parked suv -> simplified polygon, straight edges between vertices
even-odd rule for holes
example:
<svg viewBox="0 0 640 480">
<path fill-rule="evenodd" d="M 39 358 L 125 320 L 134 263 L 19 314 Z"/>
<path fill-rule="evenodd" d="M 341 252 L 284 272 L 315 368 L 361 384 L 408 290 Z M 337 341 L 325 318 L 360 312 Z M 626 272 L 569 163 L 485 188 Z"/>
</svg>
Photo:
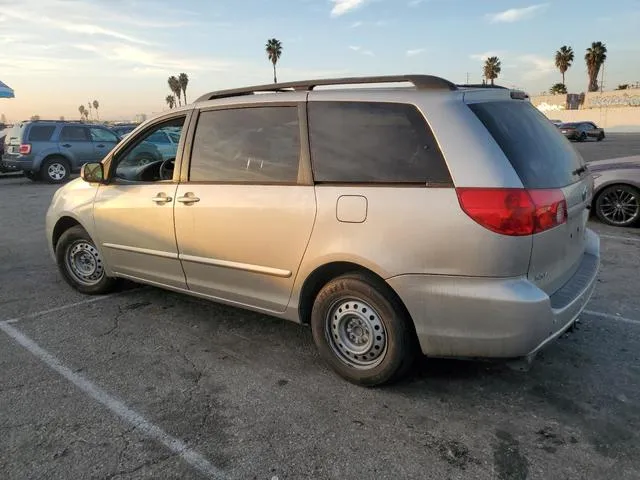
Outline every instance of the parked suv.
<svg viewBox="0 0 640 480">
<path fill-rule="evenodd" d="M 440 77 L 419 75 L 296 82 L 208 93 L 186 107 L 178 108 L 146 122 L 100 162 L 84 165 L 81 176 L 56 192 L 46 217 L 48 245 L 65 281 L 82 293 L 99 294 L 112 290 L 124 278 L 310 325 L 321 356 L 344 378 L 363 385 L 377 385 L 404 375 L 418 352 L 433 357 L 530 358 L 573 324 L 592 294 L 599 265 L 599 238 L 586 227 L 594 183 L 582 159 L 554 125 L 532 106 L 523 93 L 500 88 L 458 86 Z M 131 160 L 136 147 L 160 130 L 176 132 L 180 138 L 175 159 L 164 159 L 140 165 Z M 407 88 L 313 89 L 320 85 L 411 82 Z"/>
</svg>

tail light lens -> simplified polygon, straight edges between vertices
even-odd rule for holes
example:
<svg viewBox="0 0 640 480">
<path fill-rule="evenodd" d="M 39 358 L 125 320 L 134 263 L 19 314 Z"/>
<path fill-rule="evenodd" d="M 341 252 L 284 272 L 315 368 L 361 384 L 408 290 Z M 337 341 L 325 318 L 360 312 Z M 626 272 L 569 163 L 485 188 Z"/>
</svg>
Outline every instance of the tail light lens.
<svg viewBox="0 0 640 480">
<path fill-rule="evenodd" d="M 537 190 L 490 188 L 456 188 L 460 205 L 467 215 L 484 227 L 497 233 L 512 236 L 525 236 L 544 231 L 565 223 L 567 219 L 567 207 L 565 198 L 561 190 L 549 189 Z"/>
<path fill-rule="evenodd" d="M 31 153 L 31 145 L 29 144 L 21 144 L 19 147 L 19 153 L 23 155 L 26 155 Z"/>
</svg>

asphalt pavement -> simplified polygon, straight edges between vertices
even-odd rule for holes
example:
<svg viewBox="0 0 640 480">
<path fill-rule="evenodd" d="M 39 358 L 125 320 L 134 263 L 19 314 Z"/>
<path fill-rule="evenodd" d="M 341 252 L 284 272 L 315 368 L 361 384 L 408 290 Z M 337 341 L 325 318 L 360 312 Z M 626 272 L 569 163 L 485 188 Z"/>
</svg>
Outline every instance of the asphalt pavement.
<svg viewBox="0 0 640 480">
<path fill-rule="evenodd" d="M 576 328 L 546 349 L 527 372 L 516 371 L 503 364 L 423 359 L 405 382 L 372 390 L 348 384 L 332 373 L 318 358 L 308 329 L 292 323 L 148 287 L 131 286 L 109 297 L 85 297 L 66 286 L 48 254 L 44 234 L 44 213 L 56 187 L 18 178 L 1 178 L 0 187 L 0 381 L 0 478 L 5 479 L 276 479 L 472 479 L 487 480 L 637 478 L 640 467 L 640 309 L 637 284 L 640 267 L 640 229 L 612 229 L 592 220 L 590 227 L 601 234 L 602 268 L 596 292 Z M 610 136 L 603 142 L 576 146 L 596 158 L 601 149 L 627 156 L 640 146 L 640 138 Z"/>
</svg>

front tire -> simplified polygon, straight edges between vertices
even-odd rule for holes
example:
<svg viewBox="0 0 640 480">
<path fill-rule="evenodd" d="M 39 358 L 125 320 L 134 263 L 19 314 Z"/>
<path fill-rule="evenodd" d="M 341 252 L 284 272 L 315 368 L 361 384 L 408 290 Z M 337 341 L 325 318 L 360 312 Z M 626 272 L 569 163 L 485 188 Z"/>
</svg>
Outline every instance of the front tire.
<svg viewBox="0 0 640 480">
<path fill-rule="evenodd" d="M 605 137 L 605 134 L 602 132 L 598 135 L 597 140 L 598 142 L 602 141 Z"/>
<path fill-rule="evenodd" d="M 103 261 L 100 254 L 93 241 L 85 230 L 80 226 L 74 226 L 65 231 L 61 236 L 56 246 L 55 252 L 58 267 L 65 281 L 73 288 L 84 294 L 107 294 L 116 288 L 118 281 L 106 275 Z"/>
<path fill-rule="evenodd" d="M 24 171 L 23 173 L 26 178 L 34 182 L 38 181 L 38 177 L 37 174 L 31 171 Z"/>
<path fill-rule="evenodd" d="M 417 350 L 413 331 L 410 326 L 410 321 L 403 307 L 386 284 L 373 276 L 360 273 L 352 273 L 343 275 L 329 282 L 321 289 L 314 302 L 311 318 L 311 324 L 314 340 L 321 356 L 335 372 L 352 383 L 368 386 L 376 386 L 398 379 L 406 373 L 414 362 Z"/>
<path fill-rule="evenodd" d="M 587 136 L 585 132 L 582 132 L 578 138 L 578 141 L 581 142 L 585 142 L 587 140 Z"/>
<path fill-rule="evenodd" d="M 629 185 L 612 185 L 602 190 L 596 199 L 595 204 L 595 209 L 597 217 L 604 223 L 609 225 L 621 227 L 627 227 L 632 226 L 640 220 L 640 192 L 635 188 Z"/>
<path fill-rule="evenodd" d="M 50 183 L 61 183 L 65 181 L 69 178 L 71 171 L 69 163 L 65 158 L 59 157 L 51 157 L 46 160 L 43 163 L 40 170 L 41 179 Z"/>
</svg>

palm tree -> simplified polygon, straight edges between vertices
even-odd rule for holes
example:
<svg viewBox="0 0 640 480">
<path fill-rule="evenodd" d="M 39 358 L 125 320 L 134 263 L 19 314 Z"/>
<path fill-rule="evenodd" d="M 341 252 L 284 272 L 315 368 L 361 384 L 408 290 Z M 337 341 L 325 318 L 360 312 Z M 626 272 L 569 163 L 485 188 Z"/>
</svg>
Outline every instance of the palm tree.
<svg viewBox="0 0 640 480">
<path fill-rule="evenodd" d="M 491 85 L 494 85 L 494 79 L 498 78 L 501 71 L 501 62 L 497 56 L 493 56 L 488 58 L 485 62 L 483 70 L 485 78 L 491 82 Z"/>
<path fill-rule="evenodd" d="M 185 105 L 187 104 L 186 90 L 188 85 L 189 81 L 188 75 L 185 73 L 180 73 L 178 77 L 178 82 L 182 91 Z"/>
<path fill-rule="evenodd" d="M 605 45 L 601 42 L 592 42 L 592 46 L 586 49 L 585 60 L 587 67 L 589 79 L 589 83 L 588 92 L 594 92 L 598 90 L 598 85 L 597 78 L 601 67 L 606 59 L 606 54 L 607 50 Z"/>
<path fill-rule="evenodd" d="M 282 43 L 278 40 L 274 38 L 268 40 L 265 47 L 268 58 L 268 60 L 272 62 L 273 67 L 274 79 L 274 83 L 277 83 L 276 64 L 280 58 L 283 50 Z"/>
<path fill-rule="evenodd" d="M 99 120 L 99 115 L 98 111 L 99 107 L 99 102 L 97 100 L 93 100 L 92 104 L 94 109 L 95 109 L 97 118 L 98 122 Z"/>
<path fill-rule="evenodd" d="M 571 47 L 563 46 L 555 53 L 555 65 L 559 70 L 562 76 L 562 84 L 565 85 L 565 74 L 569 67 L 571 66 L 574 59 L 574 53 Z"/>
<path fill-rule="evenodd" d="M 170 109 L 173 109 L 175 105 L 176 100 L 174 95 L 167 95 L 165 99 L 165 100 L 168 105 Z"/>
<path fill-rule="evenodd" d="M 84 105 L 80 105 L 78 108 L 78 110 L 81 116 L 81 119 L 82 121 L 85 116 L 85 107 Z"/>
<path fill-rule="evenodd" d="M 554 95 L 561 94 L 566 94 L 567 92 L 566 86 L 562 83 L 556 83 L 549 90 L 550 94 Z"/>
<path fill-rule="evenodd" d="M 91 116 L 92 119 L 92 103 L 90 102 L 88 102 L 88 111 Z"/>
<path fill-rule="evenodd" d="M 181 89 L 179 81 L 175 76 L 170 76 L 168 79 L 168 83 L 169 87 L 172 92 L 176 97 L 178 101 L 178 106 L 182 106 L 180 101 L 181 97 Z"/>
</svg>

